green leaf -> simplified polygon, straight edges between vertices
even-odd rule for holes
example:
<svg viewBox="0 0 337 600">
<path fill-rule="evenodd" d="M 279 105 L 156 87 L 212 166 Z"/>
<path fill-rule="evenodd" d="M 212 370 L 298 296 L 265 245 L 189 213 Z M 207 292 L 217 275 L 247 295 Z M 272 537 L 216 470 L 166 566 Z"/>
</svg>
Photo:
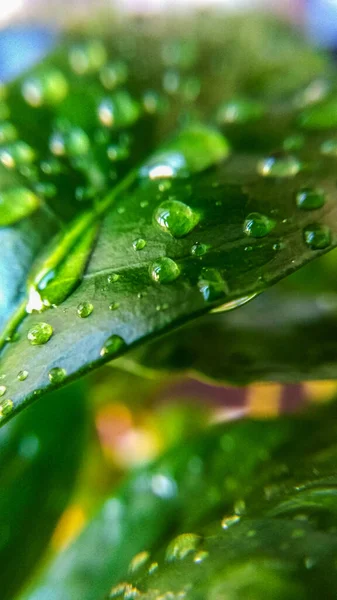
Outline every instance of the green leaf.
<svg viewBox="0 0 337 600">
<path fill-rule="evenodd" d="M 146 27 L 137 34 L 133 24 L 127 25 L 140 45 L 127 47 L 123 30 L 113 39 L 69 40 L 50 57 L 9 87 L 7 101 L 18 136 L 0 147 L 0 162 L 13 173 L 20 172 L 63 224 L 61 233 L 37 260 L 26 282 L 26 298 L 7 322 L 0 338 L 2 352 L 0 374 L 5 374 L 13 410 L 2 414 L 3 421 L 47 389 L 123 353 L 130 347 L 222 305 L 234 307 L 336 245 L 335 206 L 335 164 L 333 135 L 327 148 L 326 131 L 302 133 L 295 128 L 303 107 L 336 94 L 329 78 L 331 67 L 280 25 L 252 23 L 253 33 L 246 39 L 246 24 L 236 20 L 223 31 L 224 22 L 215 24 L 212 32 L 197 19 L 186 32 L 186 23 L 157 24 L 163 35 L 156 38 Z M 324 68 L 327 79 L 302 88 L 310 76 L 319 76 Z M 17 384 L 17 373 L 24 368 L 30 375 L 24 385 Z M 276 53 L 274 34 L 282 38 L 283 56 Z M 241 29 L 242 35 L 234 47 L 233 24 Z M 62 381 L 53 377 L 54 368 L 63 373 Z M 250 53 L 252 58 L 243 65 L 242 56 Z M 296 55 L 289 68 L 289 55 Z"/>
<path fill-rule="evenodd" d="M 141 346 L 113 363 L 117 367 L 142 373 L 142 368 L 145 367 L 144 375 L 151 369 L 155 372 L 191 372 L 195 375 L 240 385 L 244 385 L 256 381 L 272 381 L 286 383 L 302 382 L 304 380 L 323 380 L 336 378 L 337 370 L 337 347 L 336 343 L 337 327 L 337 297 L 333 294 L 321 294 L 314 297 L 310 295 L 287 293 L 279 287 L 271 292 L 267 292 L 234 313 L 211 314 L 196 321 L 165 336 Z"/>
<path fill-rule="evenodd" d="M 39 402 L 32 407 L 14 421 L 1 429 L 0 438 L 0 557 L 2 568 L 1 597 L 5 600 L 12 599 L 32 572 L 33 568 L 45 549 L 55 526 L 65 507 L 71 494 L 82 454 L 86 424 L 84 390 L 83 385 L 77 385 L 49 395 L 45 402 Z M 22 379 L 26 376 L 21 374 Z"/>
</svg>

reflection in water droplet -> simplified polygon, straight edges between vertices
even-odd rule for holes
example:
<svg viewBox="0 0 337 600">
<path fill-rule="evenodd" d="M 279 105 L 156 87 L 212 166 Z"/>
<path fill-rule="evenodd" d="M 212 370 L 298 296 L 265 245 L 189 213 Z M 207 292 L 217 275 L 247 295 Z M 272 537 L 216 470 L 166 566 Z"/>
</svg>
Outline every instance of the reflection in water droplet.
<svg viewBox="0 0 337 600">
<path fill-rule="evenodd" d="M 117 335 L 111 335 L 105 342 L 100 352 L 100 356 L 103 357 L 111 357 L 115 355 L 121 351 L 126 345 L 125 340 L 121 337 Z"/>
<path fill-rule="evenodd" d="M 27 378 L 29 374 L 27 370 L 22 370 L 18 373 L 17 378 L 20 381 L 25 381 Z"/>
<path fill-rule="evenodd" d="M 221 524 L 222 529 L 226 530 L 232 526 L 240 522 L 240 516 L 236 515 L 231 515 L 233 516 L 227 516 L 222 519 Z"/>
<path fill-rule="evenodd" d="M 304 230 L 303 234 L 305 243 L 313 250 L 324 249 L 328 247 L 331 243 L 331 232 L 328 226 L 324 225 L 317 224 L 313 224 L 307 226 Z"/>
<path fill-rule="evenodd" d="M 259 174 L 265 177 L 276 177 L 283 178 L 294 177 L 300 172 L 301 168 L 301 162 L 295 157 L 291 155 L 281 155 L 277 156 L 272 156 L 264 159 L 259 162 L 257 166 L 257 170 Z"/>
<path fill-rule="evenodd" d="M 134 556 L 129 565 L 129 573 L 133 574 L 140 570 L 148 561 L 150 557 L 150 553 L 147 551 L 142 551 Z"/>
<path fill-rule="evenodd" d="M 41 345 L 47 343 L 50 339 L 53 333 L 53 328 L 48 324 L 43 322 L 39 322 L 32 326 L 28 332 L 27 337 L 31 345 Z"/>
<path fill-rule="evenodd" d="M 276 225 L 275 220 L 271 219 L 265 215 L 255 212 L 250 214 L 245 218 L 243 229 L 245 234 L 254 238 L 260 238 L 265 236 L 269 234 Z"/>
<path fill-rule="evenodd" d="M 185 558 L 190 552 L 195 552 L 197 548 L 201 542 L 201 536 L 191 533 L 186 533 L 178 536 L 173 540 L 170 543 L 167 548 L 166 555 L 166 560 L 169 562 L 176 560 L 181 560 Z"/>
<path fill-rule="evenodd" d="M 296 198 L 296 203 L 299 208 L 306 210 L 313 210 L 321 208 L 325 202 L 325 194 L 324 190 L 317 188 L 312 188 L 306 187 L 308 188 L 303 188 L 297 193 Z"/>
<path fill-rule="evenodd" d="M 92 303 L 88 302 L 82 302 L 84 303 L 80 303 L 77 308 L 77 315 L 82 318 L 86 318 L 92 314 L 94 307 Z"/>
<path fill-rule="evenodd" d="M 13 401 L 10 399 L 5 399 L 7 400 L 3 400 L 0 404 L 0 419 L 10 414 L 12 411 L 14 407 Z"/>
<path fill-rule="evenodd" d="M 178 265 L 171 259 L 167 257 L 163 257 L 158 259 L 150 264 L 149 271 L 150 276 L 153 281 L 164 284 L 169 283 L 175 280 L 179 277 L 180 273 L 180 269 Z"/>
<path fill-rule="evenodd" d="M 143 249 L 144 249 L 147 244 L 146 240 L 142 239 L 144 238 L 139 238 L 135 240 L 134 240 L 132 245 L 134 250 L 139 251 Z"/>
<path fill-rule="evenodd" d="M 226 283 L 218 270 L 213 268 L 203 268 L 201 271 L 201 275 L 198 283 L 198 287 L 200 291 L 203 296 L 205 301 L 210 302 L 221 298 L 229 293 L 227 282 Z"/>
<path fill-rule="evenodd" d="M 60 367 L 55 367 L 50 370 L 48 374 L 49 379 L 52 384 L 56 384 L 62 382 L 65 378 L 67 374 L 65 369 Z"/>
<path fill-rule="evenodd" d="M 164 231 L 171 234 L 172 236 L 177 238 L 186 236 L 196 225 L 199 219 L 199 215 L 196 213 L 186 204 L 176 200 L 167 200 L 159 205 L 155 211 L 153 217 L 155 223 Z"/>
</svg>

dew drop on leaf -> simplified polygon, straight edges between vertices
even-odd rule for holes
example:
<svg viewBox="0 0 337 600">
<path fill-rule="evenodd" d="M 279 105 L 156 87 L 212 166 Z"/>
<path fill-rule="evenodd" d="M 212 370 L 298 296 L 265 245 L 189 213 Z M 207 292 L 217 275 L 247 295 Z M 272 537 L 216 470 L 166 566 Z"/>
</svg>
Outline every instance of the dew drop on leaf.
<svg viewBox="0 0 337 600">
<path fill-rule="evenodd" d="M 29 374 L 27 370 L 22 370 L 18 373 L 17 378 L 20 381 L 25 381 L 27 378 Z"/>
<path fill-rule="evenodd" d="M 100 352 L 100 356 L 104 357 L 109 356 L 113 356 L 115 355 L 126 346 L 126 344 L 123 338 L 117 335 L 111 335 L 105 342 Z"/>
<path fill-rule="evenodd" d="M 109 274 L 107 280 L 109 284 L 114 283 L 118 281 L 120 277 L 120 275 L 116 273 Z"/>
<path fill-rule="evenodd" d="M 313 210 L 321 208 L 325 202 L 325 193 L 322 189 L 314 188 L 303 188 L 296 194 L 296 203 L 299 208 L 306 210 Z"/>
<path fill-rule="evenodd" d="M 112 311 L 114 311 L 118 309 L 119 307 L 119 303 L 117 302 L 111 302 L 109 306 L 109 310 Z"/>
<path fill-rule="evenodd" d="M 324 249 L 328 247 L 331 242 L 331 232 L 328 226 L 324 225 L 317 224 L 313 224 L 307 226 L 304 230 L 303 234 L 305 243 L 313 250 Z"/>
<path fill-rule="evenodd" d="M 56 384 L 60 383 L 65 379 L 66 375 L 67 374 L 65 369 L 60 367 L 54 367 L 49 371 L 48 375 L 49 379 L 52 384 Z"/>
<path fill-rule="evenodd" d="M 301 163 L 295 156 L 289 155 L 281 155 L 270 156 L 258 162 L 257 168 L 258 174 L 259 174 L 265 177 L 286 178 L 293 177 L 299 173 L 301 169 Z"/>
<path fill-rule="evenodd" d="M 0 397 L 1 397 L 5 394 L 7 389 L 6 386 L 2 385 L 0 385 Z"/>
<path fill-rule="evenodd" d="M 135 240 L 134 240 L 132 245 L 134 250 L 139 251 L 145 248 L 145 247 L 147 243 L 143 238 L 139 238 Z"/>
<path fill-rule="evenodd" d="M 151 277 L 153 281 L 164 284 L 169 283 L 175 280 L 179 277 L 180 273 L 180 269 L 178 265 L 171 259 L 167 257 L 162 257 L 150 264 L 149 271 Z"/>
<path fill-rule="evenodd" d="M 190 552 L 195 552 L 197 548 L 201 542 L 201 536 L 191 533 L 185 533 L 178 536 L 171 541 L 167 548 L 165 557 L 168 562 L 184 559 Z"/>
<path fill-rule="evenodd" d="M 250 214 L 245 218 L 243 229 L 245 234 L 251 237 L 256 238 L 260 238 L 265 236 L 269 234 L 275 226 L 275 221 L 264 215 L 260 213 L 255 212 Z"/>
<path fill-rule="evenodd" d="M 5 399 L 7 400 L 3 400 L 0 404 L 0 419 L 6 416 L 12 412 L 14 405 L 12 400 L 10 399 Z"/>
<path fill-rule="evenodd" d="M 92 314 L 94 307 L 92 303 L 88 302 L 82 302 L 84 303 L 80 303 L 77 308 L 77 315 L 81 318 L 86 318 Z"/>
<path fill-rule="evenodd" d="M 206 551 L 202 550 L 198 552 L 197 552 L 194 557 L 193 560 L 194 563 L 199 564 L 203 562 L 209 555 L 210 554 Z"/>
<path fill-rule="evenodd" d="M 32 326 L 28 332 L 27 337 L 31 345 L 42 345 L 48 342 L 53 334 L 53 328 L 48 324 L 44 322 L 40 322 Z"/>
<path fill-rule="evenodd" d="M 198 242 L 196 242 L 191 248 L 191 254 L 195 256 L 202 256 L 207 252 L 208 248 L 209 247 L 205 244 Z"/>
<path fill-rule="evenodd" d="M 192 210 L 189 206 L 182 202 L 175 200 L 167 200 L 159 205 L 155 211 L 153 217 L 155 223 L 164 231 L 171 234 L 172 236 L 177 238 L 186 236 L 195 227 L 199 220 L 199 215 Z"/>
</svg>

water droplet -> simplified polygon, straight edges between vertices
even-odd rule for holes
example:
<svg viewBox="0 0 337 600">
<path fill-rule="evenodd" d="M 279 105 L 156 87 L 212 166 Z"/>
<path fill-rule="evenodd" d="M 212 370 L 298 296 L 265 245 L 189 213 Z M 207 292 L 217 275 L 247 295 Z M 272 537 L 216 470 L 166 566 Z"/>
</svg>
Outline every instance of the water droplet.
<svg viewBox="0 0 337 600">
<path fill-rule="evenodd" d="M 28 332 L 27 337 L 31 344 L 32 345 L 41 345 L 47 343 L 50 339 L 53 334 L 53 328 L 48 324 L 43 322 L 39 322 L 32 326 Z"/>
<path fill-rule="evenodd" d="M 310 569 L 314 567 L 316 563 L 316 560 L 312 557 L 306 557 L 304 560 L 304 562 L 305 568 Z"/>
<path fill-rule="evenodd" d="M 149 575 L 151 575 L 157 571 L 158 570 L 158 566 L 159 566 L 157 562 L 153 562 L 149 567 L 148 572 Z"/>
<path fill-rule="evenodd" d="M 107 59 L 107 53 L 103 44 L 98 40 L 91 40 L 85 43 L 75 45 L 70 49 L 69 58 L 70 66 L 77 74 L 82 75 L 98 71 L 105 63 Z"/>
<path fill-rule="evenodd" d="M 320 147 L 320 150 L 323 155 L 334 157 L 337 157 L 337 139 L 330 139 L 323 142 Z"/>
<path fill-rule="evenodd" d="M 114 283 L 118 281 L 120 277 L 120 275 L 116 273 L 113 273 L 108 276 L 107 280 L 109 284 Z"/>
<path fill-rule="evenodd" d="M 237 308 L 240 307 L 254 299 L 258 294 L 257 293 L 253 293 L 253 294 L 242 297 L 226 303 L 210 311 L 212 314 L 226 312 Z"/>
<path fill-rule="evenodd" d="M 150 557 L 150 553 L 147 551 L 142 551 L 134 556 L 129 565 L 129 573 L 133 574 L 139 571 L 148 561 Z"/>
<path fill-rule="evenodd" d="M 144 249 L 147 244 L 146 240 L 144 240 L 143 238 L 139 238 L 135 240 L 132 243 L 134 250 L 139 251 L 143 249 Z"/>
<path fill-rule="evenodd" d="M 324 190 L 317 188 L 311 188 L 303 188 L 297 193 L 296 198 L 296 203 L 299 208 L 306 210 L 313 210 L 321 208 L 325 202 L 325 194 Z"/>
<path fill-rule="evenodd" d="M 203 296 L 205 301 L 210 302 L 214 301 L 228 294 L 228 286 L 227 284 L 218 270 L 213 268 L 202 268 L 201 275 L 198 283 L 198 287 Z"/>
<path fill-rule="evenodd" d="M 166 553 L 166 560 L 169 562 L 176 560 L 181 560 L 185 558 L 190 552 L 195 552 L 200 543 L 202 539 L 199 535 L 191 533 L 186 533 L 178 536 L 173 540 L 169 543 Z"/>
<path fill-rule="evenodd" d="M 0 404 L 0 419 L 10 414 L 12 411 L 14 407 L 13 401 L 10 399 L 5 399 L 7 400 L 3 400 Z"/>
<path fill-rule="evenodd" d="M 243 229 L 245 234 L 254 238 L 260 238 L 265 236 L 269 234 L 276 225 L 275 221 L 264 215 L 256 212 L 248 215 L 245 220 Z"/>
<path fill-rule="evenodd" d="M 55 367 L 50 370 L 48 374 L 49 379 L 52 384 L 57 384 L 62 382 L 65 378 L 67 374 L 65 369 L 60 367 Z"/>
<path fill-rule="evenodd" d="M 296 176 L 300 172 L 301 168 L 301 163 L 295 156 L 289 155 L 284 155 L 280 154 L 266 158 L 260 161 L 257 166 L 257 170 L 259 174 L 265 177 L 272 177 L 287 178 Z"/>
<path fill-rule="evenodd" d="M 109 306 L 109 310 L 114 311 L 118 309 L 119 307 L 119 303 L 117 302 L 111 302 Z"/>
<path fill-rule="evenodd" d="M 25 381 L 27 378 L 29 374 L 27 370 L 22 370 L 18 373 L 17 378 L 20 381 Z"/>
<path fill-rule="evenodd" d="M 184 237 L 195 227 L 199 220 L 199 215 L 196 213 L 186 204 L 176 200 L 167 200 L 160 204 L 155 211 L 153 217 L 154 221 L 161 229 L 175 237 Z"/>
<path fill-rule="evenodd" d="M 102 100 L 98 108 L 98 116 L 101 123 L 106 127 L 117 127 L 117 128 L 130 126 L 137 121 L 140 115 L 140 107 L 137 101 L 133 99 L 129 93 L 123 90 L 115 92 L 110 98 L 106 98 Z"/>
<path fill-rule="evenodd" d="M 122 84 L 126 82 L 128 75 L 128 67 L 124 62 L 120 61 L 115 61 L 117 62 L 107 64 L 101 69 L 100 74 L 100 79 L 103 85 L 106 89 L 111 90 Z"/>
<path fill-rule="evenodd" d="M 7 189 L 0 193 L 0 227 L 8 226 L 13 224 L 28 216 L 37 210 L 40 206 L 40 198 L 27 188 L 21 187 Z"/>
<path fill-rule="evenodd" d="M 195 256 L 202 256 L 208 251 L 209 247 L 208 245 L 198 242 L 196 242 L 191 248 L 191 254 Z"/>
<path fill-rule="evenodd" d="M 226 530 L 230 528 L 232 526 L 240 522 L 240 516 L 236 515 L 231 515 L 233 516 L 227 516 L 222 519 L 221 524 L 222 529 Z"/>
<path fill-rule="evenodd" d="M 197 552 L 194 557 L 193 560 L 194 563 L 199 564 L 203 562 L 209 555 L 210 554 L 206 551 L 202 550 L 198 552 Z"/>
<path fill-rule="evenodd" d="M 218 163 L 228 157 L 230 150 L 227 140 L 217 131 L 208 127 L 197 125 L 193 125 L 183 130 L 169 143 L 164 146 L 162 150 L 152 156 L 141 168 L 139 173 L 140 177 L 149 178 L 153 180 L 162 178 L 187 177 L 191 174 L 199 172 L 213 165 Z"/>
<path fill-rule="evenodd" d="M 121 337 L 117 335 L 111 335 L 105 342 L 100 352 L 100 356 L 105 357 L 113 356 L 120 352 L 126 345 L 125 340 Z"/>
<path fill-rule="evenodd" d="M 1 397 L 6 393 L 7 389 L 7 387 L 3 385 L 0 385 L 0 397 Z"/>
<path fill-rule="evenodd" d="M 73 157 L 78 157 L 86 155 L 90 149 L 90 141 L 88 136 L 83 129 L 76 127 L 68 127 L 61 131 L 57 131 L 53 133 L 50 139 L 49 146 L 52 153 L 56 156 L 62 156 L 66 154 Z"/>
<path fill-rule="evenodd" d="M 82 318 L 86 318 L 86 317 L 90 316 L 93 311 L 94 307 L 90 302 L 82 302 L 84 303 L 80 303 L 77 308 L 77 315 Z"/>
<path fill-rule="evenodd" d="M 160 283 L 169 283 L 175 280 L 179 277 L 180 273 L 180 269 L 178 265 L 171 259 L 167 257 L 163 257 L 158 259 L 152 263 L 149 268 L 149 273 L 153 281 Z"/>
<path fill-rule="evenodd" d="M 12 142 L 16 140 L 18 136 L 18 133 L 15 127 L 12 123 L 7 122 L 4 122 L 0 123 L 0 145 Z"/>
<path fill-rule="evenodd" d="M 130 156 L 130 152 L 127 146 L 123 145 L 118 145 L 114 144 L 107 147 L 107 154 L 110 161 L 117 162 L 122 160 L 126 160 Z"/>
<path fill-rule="evenodd" d="M 28 78 L 24 80 L 21 90 L 24 98 L 29 105 L 33 107 L 39 107 L 43 105 L 50 105 L 52 106 L 60 103 L 68 95 L 68 84 L 63 74 L 58 70 L 54 69 Z"/>
<path fill-rule="evenodd" d="M 313 250 L 324 249 L 330 245 L 331 241 L 331 232 L 328 226 L 317 224 L 313 224 L 307 226 L 304 230 L 304 240 L 307 245 Z"/>
<path fill-rule="evenodd" d="M 19 140 L 7 145 L 0 148 L 0 160 L 3 165 L 7 168 L 13 168 L 28 165 L 34 161 L 35 157 L 35 153 L 33 149 L 26 143 L 20 140 Z"/>
<path fill-rule="evenodd" d="M 216 116 L 218 123 L 237 123 L 242 124 L 258 120 L 264 115 L 265 109 L 262 103 L 254 100 L 244 99 L 238 99 L 223 103 L 217 111 L 217 116 Z"/>
</svg>

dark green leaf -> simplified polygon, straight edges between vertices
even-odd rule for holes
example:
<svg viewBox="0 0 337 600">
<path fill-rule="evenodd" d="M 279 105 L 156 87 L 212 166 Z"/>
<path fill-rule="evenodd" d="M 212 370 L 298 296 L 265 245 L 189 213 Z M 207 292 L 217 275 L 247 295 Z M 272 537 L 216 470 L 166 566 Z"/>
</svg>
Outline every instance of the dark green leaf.
<svg viewBox="0 0 337 600">
<path fill-rule="evenodd" d="M 21 415 L 15 422 L 2 427 L 0 435 L 0 558 L 2 567 L 1 584 L 1 599 L 11 600 L 31 573 L 47 544 L 53 530 L 69 499 L 81 458 L 86 426 L 84 388 L 78 384 L 49 395 L 45 402 L 39 402 Z M 22 379 L 26 376 L 21 374 Z"/>
</svg>

